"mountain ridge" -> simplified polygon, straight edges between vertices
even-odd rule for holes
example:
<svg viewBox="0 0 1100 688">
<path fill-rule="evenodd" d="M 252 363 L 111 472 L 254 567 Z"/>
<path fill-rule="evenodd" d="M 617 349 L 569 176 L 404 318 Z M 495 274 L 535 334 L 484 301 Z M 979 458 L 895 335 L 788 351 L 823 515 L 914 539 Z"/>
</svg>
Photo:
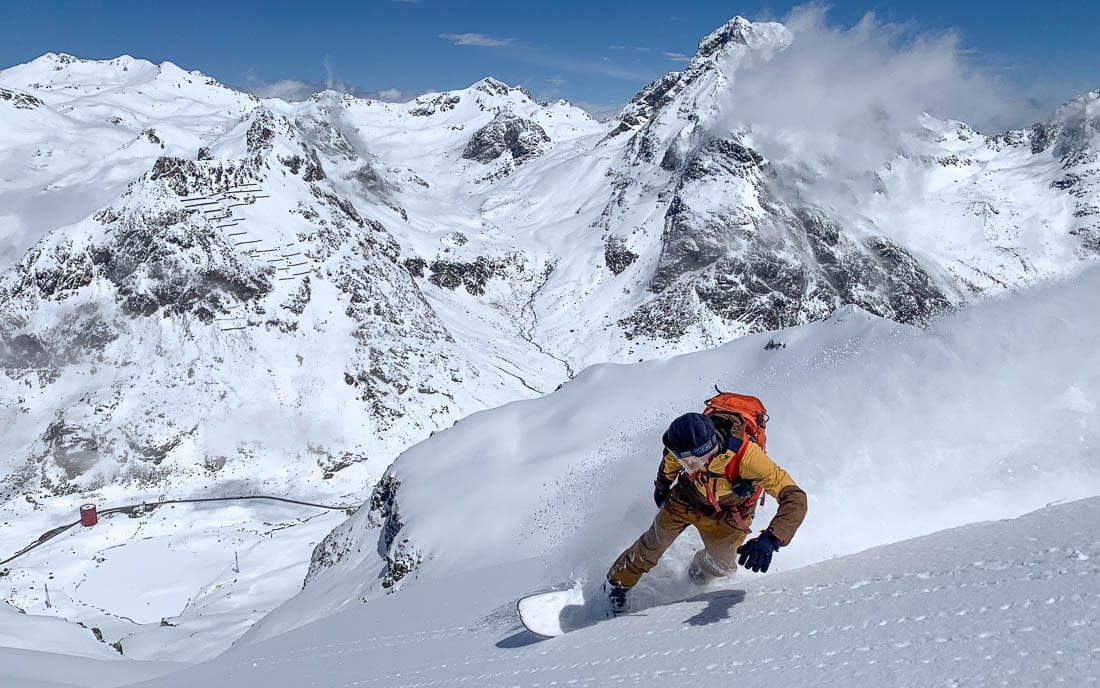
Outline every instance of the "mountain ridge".
<svg viewBox="0 0 1100 688">
<path fill-rule="evenodd" d="M 330 92 L 296 105 L 238 94 L 196 72 L 126 57 L 96 62 L 55 53 L 0 73 L 0 83 L 42 94 L 41 106 L 67 121 L 68 138 L 93 122 L 115 128 L 111 138 L 92 139 L 80 157 L 45 163 L 40 174 L 63 199 L 104 173 L 129 187 L 116 198 L 150 204 L 147 221 L 156 234 L 195 214 L 187 194 L 224 195 L 229 187 L 294 177 L 283 198 L 265 201 L 287 215 L 264 217 L 287 240 L 295 238 L 279 225 L 352 226 L 396 271 L 383 290 L 343 287 L 349 313 L 372 301 L 420 303 L 426 332 L 458 361 L 485 339 L 507 342 L 504 351 L 469 369 L 496 369 L 492 390 L 475 391 L 472 398 L 508 400 L 551 388 L 590 363 L 653 357 L 708 347 L 741 335 L 819 320 L 848 303 L 905 323 L 922 324 L 979 296 L 1057 276 L 1097 250 L 1097 91 L 1065 104 L 1047 124 L 985 138 L 964 125 L 929 118 L 899 141 L 900 154 L 850 187 L 868 198 L 856 215 L 824 182 L 827 159 L 771 160 L 753 147 L 763 128 L 722 131 L 720 121 L 743 61 L 770 59 L 798 39 L 785 26 L 736 18 L 704 37 L 686 70 L 654 81 L 613 122 L 601 123 L 566 103 L 539 103 L 526 91 L 489 77 L 458 91 L 423 95 L 405 104 L 366 101 Z M 26 275 L 60 314 L 79 292 L 121 269 L 105 261 L 53 259 L 127 213 L 114 202 L 95 209 L 49 242 L 25 254 L 3 293 L 8 374 L 50 358 L 49 331 L 35 332 Z M 231 250 L 214 280 L 193 273 L 197 264 L 170 258 L 180 284 L 206 284 L 206 295 L 173 306 L 134 292 L 121 301 L 125 317 L 195 318 L 204 328 L 229 314 L 205 299 L 250 302 L 269 287 L 247 271 L 235 229 L 205 223 L 206 240 Z M 350 367 L 343 376 L 364 385 L 372 414 L 397 419 L 406 413 L 408 389 L 436 384 L 399 382 L 381 361 L 411 356 L 384 326 L 359 344 L 376 363 Z M 1043 172 L 1008 206 L 1000 176 L 1024 166 Z M 932 216 L 982 231 L 963 243 L 926 230 Z M 101 321 L 73 312 L 75 331 L 92 333 L 56 343 L 60 348 L 105 337 Z M 284 338 L 298 325 L 281 318 L 241 317 L 237 321 Z M 214 118 L 175 119 L 211 95 L 232 106 Z M 10 162 L 54 144 L 31 136 L 8 152 Z M 907 199 L 914 182 L 929 187 L 928 210 Z M 164 85 L 180 90 L 166 114 L 158 115 Z M 13 182 L 1 195 L 28 199 L 28 187 Z M 392 402 L 381 402 L 374 379 L 397 394 Z M 126 116 L 103 117 L 118 103 L 125 103 Z M 440 416 L 453 419 L 479 407 L 474 404 Z M 241 191 L 242 209 L 256 200 Z M 436 376 L 468 379 L 454 370 Z M 145 202 L 133 185 L 150 190 Z"/>
</svg>

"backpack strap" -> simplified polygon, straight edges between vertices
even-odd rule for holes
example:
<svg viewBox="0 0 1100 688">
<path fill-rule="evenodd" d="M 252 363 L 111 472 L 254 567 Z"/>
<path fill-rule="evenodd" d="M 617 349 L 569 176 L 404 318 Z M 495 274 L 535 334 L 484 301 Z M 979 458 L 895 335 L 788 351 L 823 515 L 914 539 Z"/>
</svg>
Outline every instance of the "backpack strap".
<svg viewBox="0 0 1100 688">
<path fill-rule="evenodd" d="M 740 466 L 749 444 L 749 439 L 747 435 L 743 435 L 740 440 L 740 445 L 734 456 L 727 465 L 726 470 L 726 477 L 732 483 L 741 479 L 740 470 Z M 730 437 L 729 440 L 731 444 L 736 438 Z"/>
<path fill-rule="evenodd" d="M 760 507 L 764 505 L 765 495 L 762 485 L 757 484 L 754 493 L 747 499 L 742 502 L 740 506 L 732 510 L 733 517 L 737 527 L 746 532 L 752 532 L 746 526 L 742 518 L 743 514 L 755 510 L 758 501 Z M 741 445 L 726 468 L 726 477 L 732 483 L 741 480 L 740 467 L 750 441 L 756 441 L 746 433 L 741 440 Z"/>
</svg>

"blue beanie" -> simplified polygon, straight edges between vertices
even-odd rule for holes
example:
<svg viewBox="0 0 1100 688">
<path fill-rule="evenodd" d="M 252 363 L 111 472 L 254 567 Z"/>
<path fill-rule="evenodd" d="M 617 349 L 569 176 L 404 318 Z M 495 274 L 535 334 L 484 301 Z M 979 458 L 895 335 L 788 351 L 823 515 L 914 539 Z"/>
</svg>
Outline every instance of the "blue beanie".
<svg viewBox="0 0 1100 688">
<path fill-rule="evenodd" d="M 700 413 L 687 413 L 676 418 L 670 425 L 663 439 L 665 446 L 670 450 L 677 453 L 690 452 L 697 456 L 702 456 L 714 448 L 717 440 L 717 429 L 710 418 Z"/>
</svg>

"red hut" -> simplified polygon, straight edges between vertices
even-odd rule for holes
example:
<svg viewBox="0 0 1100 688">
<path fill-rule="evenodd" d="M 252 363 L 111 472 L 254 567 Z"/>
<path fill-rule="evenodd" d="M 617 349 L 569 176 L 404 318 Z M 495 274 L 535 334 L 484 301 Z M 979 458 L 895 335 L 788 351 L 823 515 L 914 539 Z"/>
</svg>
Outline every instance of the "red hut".
<svg viewBox="0 0 1100 688">
<path fill-rule="evenodd" d="M 85 504 L 80 507 L 80 518 L 82 526 L 89 527 L 96 525 L 98 521 L 98 517 L 95 504 Z"/>
</svg>

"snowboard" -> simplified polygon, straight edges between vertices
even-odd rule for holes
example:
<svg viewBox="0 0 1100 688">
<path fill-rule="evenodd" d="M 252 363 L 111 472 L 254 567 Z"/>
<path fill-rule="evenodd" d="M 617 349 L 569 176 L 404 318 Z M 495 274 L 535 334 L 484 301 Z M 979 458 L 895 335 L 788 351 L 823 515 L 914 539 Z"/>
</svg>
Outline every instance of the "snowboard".
<svg viewBox="0 0 1100 688">
<path fill-rule="evenodd" d="M 521 622 L 528 631 L 543 637 L 556 637 L 611 617 L 606 601 L 601 594 L 586 600 L 583 588 L 577 585 L 568 589 L 533 594 L 520 599 L 517 603 L 517 609 Z"/>
</svg>

